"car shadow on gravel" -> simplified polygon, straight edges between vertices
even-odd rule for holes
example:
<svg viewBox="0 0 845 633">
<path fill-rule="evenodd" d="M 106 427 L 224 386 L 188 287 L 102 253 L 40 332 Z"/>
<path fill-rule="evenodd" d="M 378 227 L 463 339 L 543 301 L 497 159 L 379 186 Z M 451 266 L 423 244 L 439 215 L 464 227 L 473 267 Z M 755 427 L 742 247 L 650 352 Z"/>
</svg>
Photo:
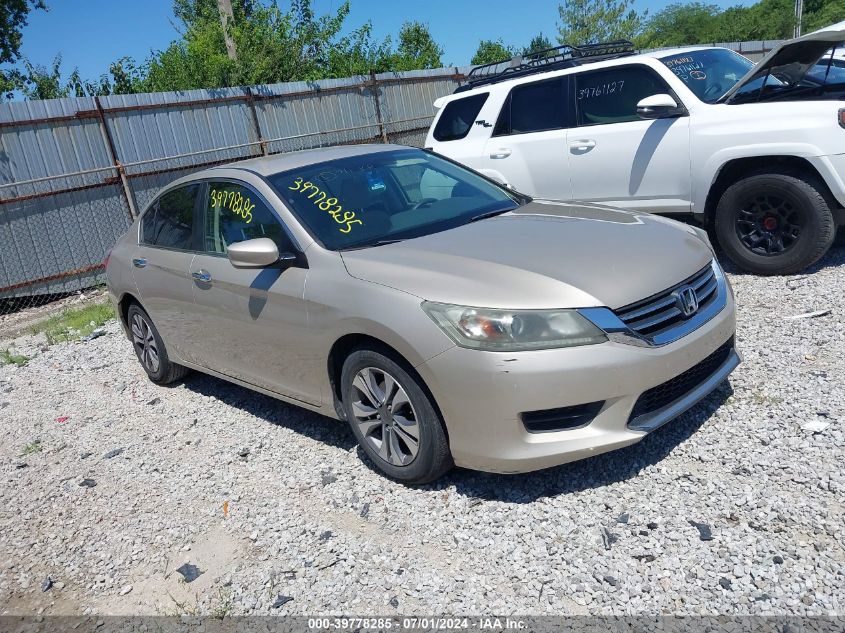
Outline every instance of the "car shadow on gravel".
<svg viewBox="0 0 845 633">
<path fill-rule="evenodd" d="M 314 440 L 348 451 L 356 445 L 356 441 L 346 424 L 340 423 L 336 420 L 304 409 L 215 377 L 197 372 L 192 372 L 184 381 L 185 387 L 201 395 L 214 398 L 230 406 L 243 411 L 277 426 L 287 428 Z"/>
<path fill-rule="evenodd" d="M 457 468 L 435 482 L 419 488 L 433 492 L 453 485 L 457 493 L 478 500 L 494 500 L 510 503 L 528 503 L 543 497 L 556 496 L 605 486 L 638 476 L 642 470 L 661 461 L 677 446 L 691 437 L 734 392 L 728 383 L 724 383 L 707 398 L 683 415 L 648 435 L 640 442 L 628 447 L 565 465 L 526 474 L 498 475 Z M 196 372 L 184 380 L 185 387 L 201 395 L 214 398 L 277 426 L 287 428 L 311 439 L 348 451 L 358 444 L 346 424 L 214 377 Z M 381 473 L 358 446 L 357 453 L 362 465 L 382 477 Z"/>
<path fill-rule="evenodd" d="M 689 439 L 719 408 L 733 393 L 732 387 L 726 382 L 705 399 L 681 416 L 653 432 L 636 444 L 583 460 L 531 473 L 512 475 L 500 475 L 456 469 L 432 486 L 438 488 L 453 485 L 457 493 L 482 501 L 493 500 L 509 503 L 528 503 L 543 497 L 552 497 L 610 485 L 636 477 L 647 467 L 658 463 L 680 444 Z"/>
</svg>

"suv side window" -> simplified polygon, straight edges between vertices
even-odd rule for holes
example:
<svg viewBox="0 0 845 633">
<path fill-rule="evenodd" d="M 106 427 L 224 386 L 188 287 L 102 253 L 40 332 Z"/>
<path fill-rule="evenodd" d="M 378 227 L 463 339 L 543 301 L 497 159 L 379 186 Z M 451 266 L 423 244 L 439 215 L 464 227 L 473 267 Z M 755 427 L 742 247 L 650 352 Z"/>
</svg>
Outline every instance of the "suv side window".
<svg viewBox="0 0 845 633">
<path fill-rule="evenodd" d="M 146 245 L 183 250 L 194 250 L 193 239 L 194 211 L 200 186 L 199 184 L 191 184 L 167 192 L 154 202 L 143 216 L 141 226 L 141 243 Z"/>
<path fill-rule="evenodd" d="M 639 101 L 646 97 L 662 93 L 670 93 L 671 89 L 655 72 L 644 66 L 625 66 L 575 74 L 579 126 L 616 123 L 641 120 L 636 113 L 636 106 Z"/>
<path fill-rule="evenodd" d="M 256 238 L 265 237 L 272 239 L 276 244 L 280 252 L 291 252 L 295 249 L 280 220 L 257 193 L 245 185 L 229 181 L 210 181 L 208 185 L 208 193 L 204 213 L 203 247 L 207 253 L 225 254 L 230 244 Z"/>
<path fill-rule="evenodd" d="M 509 135 L 568 128 L 566 77 L 559 77 L 554 79 L 522 84 L 513 88 L 506 99 L 494 129 L 493 136 Z"/>
<path fill-rule="evenodd" d="M 462 139 L 467 135 L 477 116 L 488 97 L 490 93 L 483 93 L 451 101 L 446 105 L 438 121 L 433 133 L 434 139 L 441 142 Z"/>
</svg>

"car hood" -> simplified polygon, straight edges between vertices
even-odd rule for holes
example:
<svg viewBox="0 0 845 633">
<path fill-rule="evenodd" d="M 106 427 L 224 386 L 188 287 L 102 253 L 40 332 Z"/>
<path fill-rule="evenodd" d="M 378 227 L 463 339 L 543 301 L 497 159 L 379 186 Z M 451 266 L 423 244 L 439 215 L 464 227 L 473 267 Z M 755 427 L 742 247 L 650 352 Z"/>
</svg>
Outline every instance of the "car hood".
<svg viewBox="0 0 845 633">
<path fill-rule="evenodd" d="M 834 44 L 845 42 L 845 20 L 803 36 L 784 42 L 773 49 L 766 55 L 743 77 L 721 97 L 719 101 L 727 101 L 747 84 L 759 78 L 771 70 L 776 68 L 796 81 L 806 74 Z"/>
<path fill-rule="evenodd" d="M 691 227 L 665 218 L 594 205 L 535 201 L 508 213 L 434 234 L 397 243 L 340 253 L 350 276 L 395 288 L 427 300 L 471 306 L 523 309 L 608 306 L 618 308 L 673 286 L 703 268 L 714 257 L 708 244 Z"/>
</svg>

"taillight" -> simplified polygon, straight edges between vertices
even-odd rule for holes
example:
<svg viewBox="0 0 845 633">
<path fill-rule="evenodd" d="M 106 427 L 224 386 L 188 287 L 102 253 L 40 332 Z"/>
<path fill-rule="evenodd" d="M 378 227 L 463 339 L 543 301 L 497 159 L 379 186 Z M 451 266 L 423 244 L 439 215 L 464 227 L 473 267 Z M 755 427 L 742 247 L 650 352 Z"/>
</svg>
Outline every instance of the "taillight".
<svg viewBox="0 0 845 633">
<path fill-rule="evenodd" d="M 841 127 L 845 128 L 845 108 L 838 110 L 838 120 L 839 124 Z"/>
</svg>

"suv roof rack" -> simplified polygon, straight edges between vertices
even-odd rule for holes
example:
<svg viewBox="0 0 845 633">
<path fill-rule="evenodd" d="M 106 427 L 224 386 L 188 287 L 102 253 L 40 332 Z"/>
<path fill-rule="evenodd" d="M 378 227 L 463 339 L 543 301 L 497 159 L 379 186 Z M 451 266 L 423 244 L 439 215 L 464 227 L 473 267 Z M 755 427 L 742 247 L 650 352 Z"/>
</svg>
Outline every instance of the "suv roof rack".
<svg viewBox="0 0 845 633">
<path fill-rule="evenodd" d="M 621 39 L 600 43 L 576 46 L 567 44 L 538 51 L 526 56 L 516 56 L 512 58 L 477 66 L 469 72 L 466 79 L 467 83 L 455 89 L 454 93 L 462 92 L 479 86 L 493 84 L 510 79 L 542 72 L 563 69 L 599 61 L 632 55 L 637 52 L 632 41 Z"/>
</svg>

